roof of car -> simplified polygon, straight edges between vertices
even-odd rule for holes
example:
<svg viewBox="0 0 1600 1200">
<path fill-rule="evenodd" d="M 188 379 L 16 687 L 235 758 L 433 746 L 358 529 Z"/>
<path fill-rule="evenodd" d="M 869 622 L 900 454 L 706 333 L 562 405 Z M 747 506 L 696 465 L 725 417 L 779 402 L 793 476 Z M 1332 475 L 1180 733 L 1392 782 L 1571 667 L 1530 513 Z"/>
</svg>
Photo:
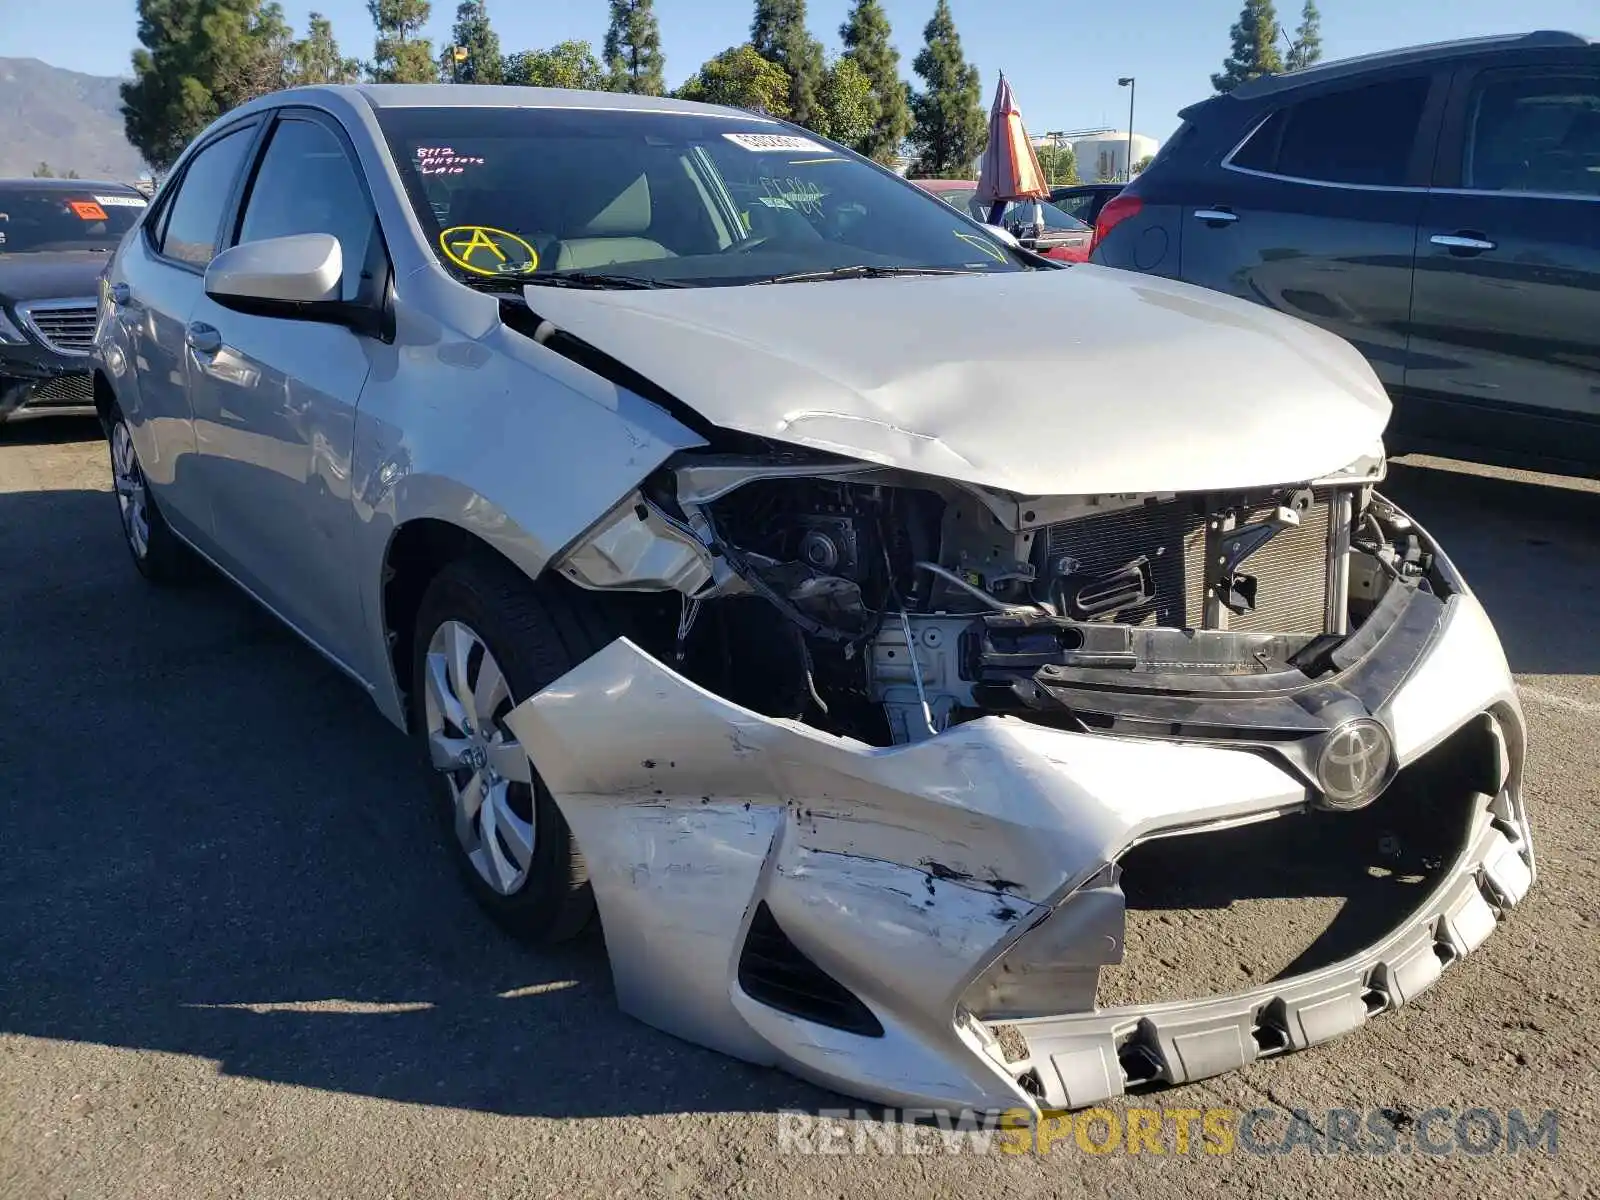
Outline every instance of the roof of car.
<svg viewBox="0 0 1600 1200">
<path fill-rule="evenodd" d="M 766 120 L 775 120 L 746 110 L 677 99 L 611 92 L 504 85 L 476 85 L 468 87 L 446 84 L 358 84 L 316 87 L 311 91 L 359 96 L 375 109 L 434 107 L 579 109 L 594 110 L 671 112 Z"/>
<path fill-rule="evenodd" d="M 947 191 L 974 188 L 978 186 L 977 181 L 942 179 L 914 179 L 908 181 L 928 191 Z"/>
<path fill-rule="evenodd" d="M 131 184 L 111 181 L 50 177 L 19 177 L 17 178 L 0 178 L 0 188 L 11 187 L 27 187 L 51 190 L 82 192 L 89 189 L 108 191 L 112 190 L 134 194 L 142 194 Z"/>
<path fill-rule="evenodd" d="M 1370 70 L 1430 62 L 1504 49 L 1589 47 L 1594 44 L 1590 39 L 1576 33 L 1556 31 L 1537 31 L 1521 34 L 1488 36 L 1437 42 L 1324 62 L 1294 71 L 1262 77 L 1241 85 L 1228 94 L 1237 99 L 1247 100 L 1317 83 L 1363 74 Z"/>
</svg>

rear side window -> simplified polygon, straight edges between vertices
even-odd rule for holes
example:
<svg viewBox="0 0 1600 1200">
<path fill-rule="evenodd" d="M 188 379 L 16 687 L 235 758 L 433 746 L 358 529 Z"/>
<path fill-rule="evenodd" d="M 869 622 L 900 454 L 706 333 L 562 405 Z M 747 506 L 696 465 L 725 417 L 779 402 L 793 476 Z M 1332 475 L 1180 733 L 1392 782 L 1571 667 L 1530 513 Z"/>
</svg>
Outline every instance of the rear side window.
<svg viewBox="0 0 1600 1200">
<path fill-rule="evenodd" d="M 1532 192 L 1600 196 L 1600 76 L 1559 77 L 1545 72 L 1498 75 L 1479 84 L 1468 106 L 1469 120 L 1462 172 L 1463 186 L 1475 190 Z"/>
<path fill-rule="evenodd" d="M 163 255 L 204 268 L 215 257 L 222 218 L 243 159 L 251 140 L 249 129 L 240 129 L 229 133 L 206 146 L 192 159 L 169 202 L 158 248 Z"/>
<path fill-rule="evenodd" d="M 1274 113 L 1229 160 L 1232 166 L 1293 178 L 1333 183 L 1379 186 L 1403 186 L 1407 181 L 1407 170 L 1431 86 L 1426 76 L 1381 82 L 1303 100 Z"/>
<path fill-rule="evenodd" d="M 320 123 L 290 118 L 281 122 L 273 133 L 245 205 L 239 238 L 241 243 L 308 233 L 328 233 L 339 239 L 343 264 L 342 299 L 354 301 L 361 285 L 361 274 L 375 230 L 375 218 L 359 179 L 339 139 Z"/>
</svg>

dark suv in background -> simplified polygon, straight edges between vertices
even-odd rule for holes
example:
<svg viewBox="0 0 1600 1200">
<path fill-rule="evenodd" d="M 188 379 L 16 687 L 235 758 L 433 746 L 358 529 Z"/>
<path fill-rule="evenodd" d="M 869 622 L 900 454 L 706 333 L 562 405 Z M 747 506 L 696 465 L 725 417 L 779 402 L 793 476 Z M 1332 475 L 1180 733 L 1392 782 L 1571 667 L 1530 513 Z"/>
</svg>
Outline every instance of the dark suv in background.
<svg viewBox="0 0 1600 1200">
<path fill-rule="evenodd" d="M 1477 460 L 1593 473 L 1600 465 L 1600 45 L 1575 34 L 1545 32 L 1431 45 L 1327 64 L 1253 82 L 1182 111 L 1183 124 L 1151 166 L 1100 212 L 1093 261 L 1168 276 L 1259 302 L 1333 330 L 1365 352 L 1396 403 L 1387 439 L 1392 453 L 1421 450 Z"/>
<path fill-rule="evenodd" d="M 89 354 L 97 321 L 99 277 L 125 232 L 133 226 L 149 201 L 137 189 L 124 184 L 55 179 L 0 180 L 0 422 L 19 415 L 94 411 Z"/>
</svg>

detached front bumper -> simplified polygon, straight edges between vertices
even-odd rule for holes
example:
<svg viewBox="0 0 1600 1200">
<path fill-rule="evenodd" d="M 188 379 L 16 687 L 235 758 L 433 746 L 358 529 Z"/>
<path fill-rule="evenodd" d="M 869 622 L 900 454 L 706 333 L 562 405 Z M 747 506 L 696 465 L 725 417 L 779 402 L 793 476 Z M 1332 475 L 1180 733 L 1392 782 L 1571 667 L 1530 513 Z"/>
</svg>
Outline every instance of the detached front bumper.
<svg viewBox="0 0 1600 1200">
<path fill-rule="evenodd" d="M 748 712 L 697 686 L 621 639 L 521 705 L 507 718 L 567 818 L 589 865 L 622 1008 L 683 1038 L 889 1105 L 1000 1109 L 1091 1104 L 1146 1082 L 1186 1082 L 1333 1037 L 1414 996 L 1483 940 L 1534 879 L 1531 843 L 1520 791 L 1523 726 L 1510 675 L 1488 617 L 1468 592 L 1452 596 L 1428 648 L 1378 713 L 1392 736 L 1400 781 L 1453 738 L 1477 746 L 1464 770 L 1446 772 L 1461 795 L 1438 797 L 1438 819 L 1456 821 L 1456 852 L 1419 908 L 1395 914 L 1389 933 L 1333 965 L 1227 997 L 1096 1010 L 1094 978 L 1122 955 L 1123 910 L 1117 863 L 1137 845 L 1279 817 L 1302 821 L 1312 794 L 1304 773 L 1256 748 L 1057 730 L 1014 717 L 983 717 L 916 744 L 881 749 Z M 1219 872 L 1248 872 L 1249 863 L 1217 863 Z"/>
</svg>

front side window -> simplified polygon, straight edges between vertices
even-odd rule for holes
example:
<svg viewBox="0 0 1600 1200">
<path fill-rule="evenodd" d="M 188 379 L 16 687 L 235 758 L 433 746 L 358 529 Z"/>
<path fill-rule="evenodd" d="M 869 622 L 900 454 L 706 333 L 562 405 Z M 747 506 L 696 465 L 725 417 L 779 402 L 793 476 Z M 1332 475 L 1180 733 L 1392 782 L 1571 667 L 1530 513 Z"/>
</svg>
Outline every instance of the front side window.
<svg viewBox="0 0 1600 1200">
<path fill-rule="evenodd" d="M 223 214 L 251 139 L 249 129 L 238 129 L 223 136 L 200 150 L 191 161 L 177 185 L 177 192 L 169 198 L 159 248 L 164 255 L 203 268 L 215 257 Z"/>
<path fill-rule="evenodd" d="M 111 192 L 86 186 L 80 190 L 25 184 L 0 184 L 0 257 L 40 252 L 114 249 L 124 234 L 135 224 L 147 205 L 143 197 L 132 193 Z"/>
<path fill-rule="evenodd" d="M 342 300 L 355 300 L 361 285 L 361 273 L 375 230 L 375 218 L 357 174 L 339 140 L 325 126 L 309 120 L 289 119 L 280 122 L 273 132 L 245 205 L 238 239 L 240 243 L 308 233 L 328 233 L 339 239 L 343 263 Z"/>
<path fill-rule="evenodd" d="M 858 267 L 996 272 L 1026 269 L 1017 256 L 932 197 L 839 148 L 757 117 L 723 118 L 690 113 L 454 107 L 381 110 L 378 118 L 436 256 L 458 279 L 515 282 L 548 274 L 581 272 L 685 286 L 738 285 L 790 274 Z"/>
<path fill-rule="evenodd" d="M 1463 160 L 1463 187 L 1477 190 L 1600 196 L 1600 76 L 1559 77 L 1546 72 L 1502 76 L 1480 83 L 1468 105 L 1469 121 Z"/>
<path fill-rule="evenodd" d="M 1274 113 L 1229 160 L 1232 166 L 1298 179 L 1341 184 L 1394 187 L 1404 185 L 1430 87 L 1430 79 L 1426 76 L 1380 82 L 1302 100 Z"/>
</svg>

